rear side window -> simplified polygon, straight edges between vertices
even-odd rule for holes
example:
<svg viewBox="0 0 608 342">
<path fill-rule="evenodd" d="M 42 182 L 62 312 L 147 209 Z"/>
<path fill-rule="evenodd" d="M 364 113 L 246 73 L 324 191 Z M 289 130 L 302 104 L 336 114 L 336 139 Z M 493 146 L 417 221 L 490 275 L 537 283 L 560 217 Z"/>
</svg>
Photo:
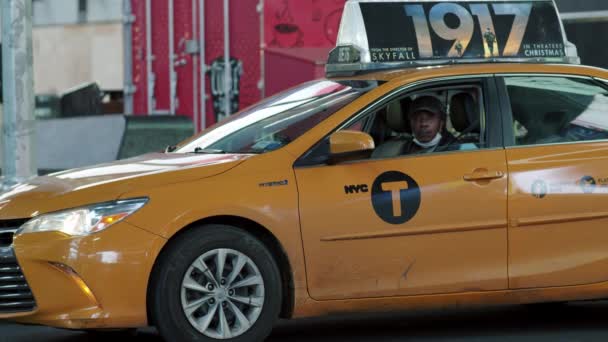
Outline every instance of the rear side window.
<svg viewBox="0 0 608 342">
<path fill-rule="evenodd" d="M 591 79 L 559 77 L 516 76 L 518 77 L 504 77 L 513 113 L 513 129 L 516 145 L 534 145 L 599 140 L 608 139 L 608 91 L 599 83 Z"/>
</svg>

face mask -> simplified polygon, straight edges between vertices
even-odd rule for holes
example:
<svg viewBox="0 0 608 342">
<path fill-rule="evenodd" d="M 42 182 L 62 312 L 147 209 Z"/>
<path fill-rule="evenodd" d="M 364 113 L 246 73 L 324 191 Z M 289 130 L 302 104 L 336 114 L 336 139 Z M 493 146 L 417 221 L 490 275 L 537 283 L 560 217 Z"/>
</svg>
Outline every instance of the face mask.
<svg viewBox="0 0 608 342">
<path fill-rule="evenodd" d="M 429 148 L 438 145 L 442 138 L 442 135 L 439 133 L 438 132 L 434 139 L 426 143 L 423 143 L 419 141 L 416 139 L 413 140 L 414 143 L 423 148 Z"/>
</svg>

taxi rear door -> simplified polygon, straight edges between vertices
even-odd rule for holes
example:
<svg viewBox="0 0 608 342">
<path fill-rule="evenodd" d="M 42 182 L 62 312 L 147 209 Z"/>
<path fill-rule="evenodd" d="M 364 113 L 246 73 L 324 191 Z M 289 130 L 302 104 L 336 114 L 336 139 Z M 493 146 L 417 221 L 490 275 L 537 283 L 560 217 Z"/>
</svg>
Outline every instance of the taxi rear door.
<svg viewBox="0 0 608 342">
<path fill-rule="evenodd" d="M 608 281 L 608 166 L 608 92 L 605 85 L 589 77 L 540 74 L 534 75 L 519 74 L 502 76 L 499 81 L 503 102 L 506 108 L 505 126 L 511 129 L 505 133 L 507 140 L 507 154 L 510 177 L 509 184 L 509 283 L 511 288 L 534 288 L 590 284 Z"/>
<path fill-rule="evenodd" d="M 484 108 L 488 146 L 475 151 L 459 151 L 413 156 L 404 156 L 375 160 L 362 160 L 334 165 L 308 165 L 295 167 L 299 196 L 300 215 L 309 291 L 313 298 L 320 300 L 499 290 L 507 288 L 507 226 L 506 222 L 507 188 L 507 171 L 505 153 L 503 149 L 494 78 L 488 77 L 461 79 L 456 82 L 470 82 L 483 86 Z M 379 99 L 358 115 L 363 115 L 387 102 Z M 440 81 L 422 85 L 415 89 L 448 84 Z M 403 91 L 393 96 L 405 95 L 408 91 Z"/>
</svg>

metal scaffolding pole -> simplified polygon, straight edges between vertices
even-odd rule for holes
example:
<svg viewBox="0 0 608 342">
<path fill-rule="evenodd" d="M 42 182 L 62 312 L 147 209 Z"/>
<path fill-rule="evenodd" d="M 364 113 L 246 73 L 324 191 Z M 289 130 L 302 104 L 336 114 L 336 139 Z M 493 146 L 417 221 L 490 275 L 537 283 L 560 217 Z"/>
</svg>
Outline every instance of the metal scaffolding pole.
<svg viewBox="0 0 608 342">
<path fill-rule="evenodd" d="M 200 130 L 203 130 L 207 128 L 206 113 L 207 96 L 206 91 L 206 74 L 207 70 L 206 59 L 206 44 L 205 27 L 206 23 L 205 14 L 205 0 L 199 0 L 199 24 L 200 34 L 199 32 L 200 46 L 199 50 L 200 58 L 200 78 L 201 82 L 200 99 Z M 199 128 L 196 128 L 197 133 Z"/>
<path fill-rule="evenodd" d="M 35 176 L 37 172 L 34 147 L 35 129 L 34 105 L 33 68 L 32 24 L 32 0 L 1 0 L 2 22 L 2 78 L 4 103 L 3 108 L 2 144 L 3 148 L 3 171 L 4 179 L 2 185 L 4 189 Z"/>
<path fill-rule="evenodd" d="M 123 35 L 124 57 L 124 114 L 130 115 L 134 113 L 133 95 L 135 94 L 136 88 L 133 82 L 133 73 L 132 66 L 133 68 L 132 51 L 132 34 L 133 22 L 136 21 L 132 11 L 131 0 L 123 0 Z"/>
<path fill-rule="evenodd" d="M 224 100 L 225 115 L 227 116 L 231 115 L 231 103 L 230 96 L 232 89 L 232 70 L 230 60 L 230 10 L 229 6 L 230 6 L 229 0 L 224 0 L 224 73 L 225 71 L 223 87 L 224 85 L 225 102 Z"/>
</svg>

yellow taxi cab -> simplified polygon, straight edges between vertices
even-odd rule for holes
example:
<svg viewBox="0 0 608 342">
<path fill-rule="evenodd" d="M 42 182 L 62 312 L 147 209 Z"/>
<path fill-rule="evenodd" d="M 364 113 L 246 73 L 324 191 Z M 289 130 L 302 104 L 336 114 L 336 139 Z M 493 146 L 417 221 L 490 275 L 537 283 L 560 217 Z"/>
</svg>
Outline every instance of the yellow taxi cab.
<svg viewBox="0 0 608 342">
<path fill-rule="evenodd" d="M 74 329 L 130 328 L 154 325 L 168 341 L 264 340 L 278 318 L 310 317 L 333 313 L 584 300 L 608 297 L 608 138 L 608 71 L 577 64 L 576 49 L 567 41 L 554 2 L 550 0 L 506 1 L 387 1 L 353 0 L 346 3 L 338 44 L 328 58 L 328 78 L 303 84 L 252 106 L 168 151 L 35 178 L 0 195 L 0 319 Z"/>
</svg>

